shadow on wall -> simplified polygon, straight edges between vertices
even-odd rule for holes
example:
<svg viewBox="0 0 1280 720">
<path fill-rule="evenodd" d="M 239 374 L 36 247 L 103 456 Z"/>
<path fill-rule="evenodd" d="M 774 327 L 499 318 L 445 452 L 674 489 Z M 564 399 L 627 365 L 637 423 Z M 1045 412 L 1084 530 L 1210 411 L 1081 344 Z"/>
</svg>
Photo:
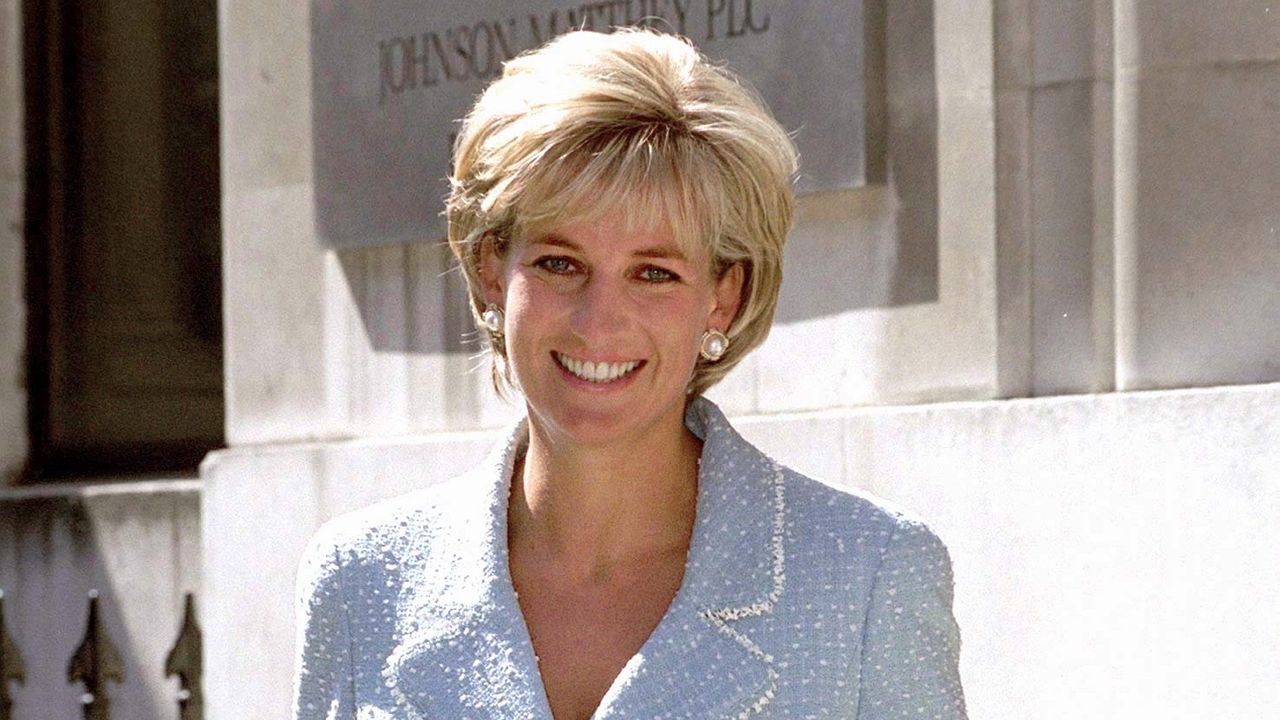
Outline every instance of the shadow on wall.
<svg viewBox="0 0 1280 720">
<path fill-rule="evenodd" d="M 870 67 L 880 66 L 885 88 L 884 128 L 867 152 L 884 158 L 883 180 L 860 189 L 811 194 L 800 198 L 796 224 L 786 249 L 784 282 L 777 313 L 777 323 L 800 322 L 857 310 L 936 302 L 938 297 L 938 123 L 933 0 L 906 0 L 882 4 L 883 60 L 869 62 Z M 455 267 L 447 245 L 442 241 L 340 250 L 335 254 L 370 347 L 377 352 L 436 355 L 473 355 L 479 348 L 468 306 L 464 279 Z"/>
<path fill-rule="evenodd" d="M 885 90 L 885 124 L 880 147 L 870 146 L 869 156 L 880 153 L 884 163 L 884 181 L 858 189 L 806 195 L 799 200 L 796 226 L 786 249 L 784 280 L 776 320 L 783 324 L 836 315 L 855 310 L 936 302 L 938 298 L 938 113 L 933 0 L 906 0 L 884 3 L 882 72 Z"/>
<path fill-rule="evenodd" d="M 379 352 L 437 355 L 473 355 L 480 349 L 474 322 L 470 314 L 465 278 L 455 266 L 450 249 L 444 241 L 341 250 L 336 253 L 346 287 L 359 313 L 359 321 L 371 347 Z"/>
</svg>

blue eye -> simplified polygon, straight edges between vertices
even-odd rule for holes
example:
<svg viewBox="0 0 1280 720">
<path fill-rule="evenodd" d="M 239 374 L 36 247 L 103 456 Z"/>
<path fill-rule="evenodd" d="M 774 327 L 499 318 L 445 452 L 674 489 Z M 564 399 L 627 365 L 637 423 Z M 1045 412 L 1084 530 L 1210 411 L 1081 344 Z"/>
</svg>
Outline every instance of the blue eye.
<svg viewBox="0 0 1280 720">
<path fill-rule="evenodd" d="M 549 256 L 537 259 L 534 263 L 534 266 L 556 275 L 565 275 L 570 274 L 576 270 L 576 264 L 571 259 L 561 256 Z"/>
<path fill-rule="evenodd" d="M 662 283 L 675 281 L 679 279 L 679 276 L 672 272 L 663 268 L 654 266 L 650 266 L 643 269 L 640 274 L 643 280 L 653 283 Z"/>
</svg>

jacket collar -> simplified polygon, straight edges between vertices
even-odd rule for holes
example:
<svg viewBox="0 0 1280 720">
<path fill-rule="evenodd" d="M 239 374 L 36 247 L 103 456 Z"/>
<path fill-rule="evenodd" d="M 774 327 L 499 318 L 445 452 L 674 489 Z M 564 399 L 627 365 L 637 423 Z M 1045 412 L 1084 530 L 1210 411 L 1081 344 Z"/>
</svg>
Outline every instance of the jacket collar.
<svg viewBox="0 0 1280 720">
<path fill-rule="evenodd" d="M 778 678 L 771 655 L 735 626 L 735 620 L 770 613 L 784 589 L 783 519 L 784 508 L 782 469 L 739 436 L 714 404 L 700 397 L 689 404 L 684 423 L 704 442 L 699 468 L 696 516 L 684 579 L 669 609 L 646 642 L 615 679 L 593 717 L 597 719 L 650 716 L 745 717 L 771 700 Z M 552 719 L 527 630 L 513 588 L 508 566 L 506 520 L 512 466 L 527 444 L 527 427 L 522 421 L 480 466 L 451 487 L 460 495 L 433 533 L 456 539 L 434 582 L 415 589 L 410 609 L 420 620 L 389 657 L 383 675 L 396 698 L 423 717 L 518 718 Z"/>
</svg>

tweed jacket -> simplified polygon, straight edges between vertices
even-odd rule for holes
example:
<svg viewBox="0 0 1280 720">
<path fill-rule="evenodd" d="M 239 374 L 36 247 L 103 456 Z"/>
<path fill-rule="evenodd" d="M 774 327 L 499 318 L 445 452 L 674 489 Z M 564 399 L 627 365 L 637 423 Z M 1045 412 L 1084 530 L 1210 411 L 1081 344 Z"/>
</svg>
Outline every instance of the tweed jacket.
<svg viewBox="0 0 1280 720">
<path fill-rule="evenodd" d="M 740 437 L 710 400 L 690 402 L 685 424 L 704 441 L 698 476 L 696 516 L 682 584 L 658 625 L 610 686 L 592 718 L 788 718 L 939 718 L 953 720 L 967 716 L 958 673 L 959 634 L 951 613 L 952 578 L 948 552 L 926 525 L 865 495 L 831 488 L 778 465 Z M 298 648 L 294 719 L 425 720 L 552 720 L 532 646 L 508 571 L 506 516 L 512 466 L 528 441 L 523 422 L 476 470 L 453 480 L 334 520 L 322 527 L 308 548 L 298 575 Z"/>
</svg>

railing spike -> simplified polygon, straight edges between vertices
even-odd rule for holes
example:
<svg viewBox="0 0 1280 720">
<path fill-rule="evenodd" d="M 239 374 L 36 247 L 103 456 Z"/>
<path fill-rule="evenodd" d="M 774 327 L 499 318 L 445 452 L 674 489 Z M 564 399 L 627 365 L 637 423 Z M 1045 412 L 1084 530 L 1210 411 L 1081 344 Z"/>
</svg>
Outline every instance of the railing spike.
<svg viewBox="0 0 1280 720">
<path fill-rule="evenodd" d="M 4 592 L 0 589 L 0 720 L 12 720 L 12 699 L 9 693 L 9 681 L 13 680 L 20 684 L 25 684 L 25 674 L 24 667 L 19 650 L 8 632 L 4 617 Z"/>
<path fill-rule="evenodd" d="M 110 720 L 107 680 L 122 683 L 124 678 L 123 666 L 119 654 L 110 640 L 100 619 L 98 591 L 92 589 L 89 593 L 89 604 L 85 635 L 72 657 L 68 667 L 68 682 L 82 682 L 85 689 L 81 697 L 84 720 Z"/>
<path fill-rule="evenodd" d="M 165 666 L 166 676 L 178 675 L 181 687 L 177 697 L 181 720 L 203 720 L 202 665 L 202 636 L 196 616 L 193 593 L 188 592 L 185 596 L 185 605 L 183 621 L 177 638 L 166 659 Z"/>
</svg>

